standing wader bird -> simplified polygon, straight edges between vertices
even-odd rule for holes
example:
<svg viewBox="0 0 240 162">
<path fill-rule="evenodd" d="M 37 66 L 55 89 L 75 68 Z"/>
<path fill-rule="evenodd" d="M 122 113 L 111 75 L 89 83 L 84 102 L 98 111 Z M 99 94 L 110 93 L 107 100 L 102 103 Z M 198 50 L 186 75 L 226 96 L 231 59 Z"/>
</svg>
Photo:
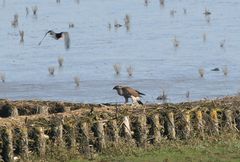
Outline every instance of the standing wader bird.
<svg viewBox="0 0 240 162">
<path fill-rule="evenodd" d="M 56 40 L 63 39 L 64 39 L 65 47 L 67 49 L 71 48 L 70 47 L 70 40 L 69 33 L 67 32 L 63 32 L 57 33 L 53 32 L 55 31 L 49 30 L 44 36 L 41 41 L 40 41 L 38 45 L 41 45 L 42 42 L 47 35 L 48 34 L 53 38 Z"/>
<path fill-rule="evenodd" d="M 117 85 L 117 87 L 116 85 L 113 89 L 117 90 L 117 92 L 119 95 L 124 97 L 125 99 L 125 103 L 129 102 L 128 101 L 128 98 L 131 98 L 133 103 L 137 103 L 136 102 L 139 104 L 143 105 L 143 104 L 140 100 L 141 95 L 146 95 L 130 87 Z"/>
</svg>

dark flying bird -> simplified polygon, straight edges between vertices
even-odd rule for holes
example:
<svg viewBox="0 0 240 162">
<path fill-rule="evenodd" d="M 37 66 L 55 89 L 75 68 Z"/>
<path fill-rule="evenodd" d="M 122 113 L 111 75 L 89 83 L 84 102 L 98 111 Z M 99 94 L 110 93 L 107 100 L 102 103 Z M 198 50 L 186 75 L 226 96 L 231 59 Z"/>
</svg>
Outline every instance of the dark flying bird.
<svg viewBox="0 0 240 162">
<path fill-rule="evenodd" d="M 143 105 L 143 104 L 140 100 L 141 95 L 146 95 L 130 87 L 117 85 L 117 87 L 116 85 L 113 89 L 117 90 L 117 92 L 119 95 L 124 97 L 125 99 L 125 103 L 127 103 L 129 98 L 131 98 L 133 103 L 137 103 L 136 102 L 139 104 Z"/>
<path fill-rule="evenodd" d="M 71 48 L 70 47 L 70 40 L 69 33 L 67 32 L 63 32 L 57 33 L 53 32 L 55 31 L 49 30 L 44 36 L 41 41 L 40 41 L 38 45 L 41 45 L 42 42 L 47 35 L 48 34 L 53 38 L 56 40 L 63 39 L 64 39 L 65 47 L 67 49 Z"/>
</svg>

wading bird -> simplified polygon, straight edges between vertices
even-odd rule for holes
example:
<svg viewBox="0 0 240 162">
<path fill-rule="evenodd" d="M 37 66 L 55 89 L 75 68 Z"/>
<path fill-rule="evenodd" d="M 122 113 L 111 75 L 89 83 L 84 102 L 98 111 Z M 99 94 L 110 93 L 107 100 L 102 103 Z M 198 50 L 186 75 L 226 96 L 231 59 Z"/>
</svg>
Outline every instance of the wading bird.
<svg viewBox="0 0 240 162">
<path fill-rule="evenodd" d="M 56 40 L 63 39 L 64 39 L 65 47 L 67 49 L 71 48 L 70 47 L 70 40 L 69 33 L 67 32 L 63 32 L 57 33 L 53 32 L 55 31 L 49 30 L 44 36 L 41 41 L 40 41 L 38 45 L 41 45 L 42 42 L 47 35 L 48 34 L 53 38 Z"/>
<path fill-rule="evenodd" d="M 130 87 L 117 85 L 117 86 L 113 87 L 113 89 L 117 90 L 117 92 L 119 95 L 124 97 L 125 99 L 125 103 L 127 103 L 129 98 L 131 98 L 133 103 L 137 103 L 136 102 L 139 104 L 143 105 L 143 104 L 140 100 L 141 95 L 146 95 Z"/>
</svg>

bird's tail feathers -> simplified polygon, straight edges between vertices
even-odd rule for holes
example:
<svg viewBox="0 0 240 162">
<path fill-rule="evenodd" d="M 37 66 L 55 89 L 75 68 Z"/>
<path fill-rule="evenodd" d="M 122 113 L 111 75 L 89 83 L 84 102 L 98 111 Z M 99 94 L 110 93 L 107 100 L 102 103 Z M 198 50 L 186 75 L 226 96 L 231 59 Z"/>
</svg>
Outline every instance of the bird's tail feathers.
<svg viewBox="0 0 240 162">
<path fill-rule="evenodd" d="M 138 94 L 142 95 L 146 95 L 145 94 L 138 91 L 137 90 Z"/>
<path fill-rule="evenodd" d="M 143 105 L 143 103 L 139 100 L 137 100 L 138 104 Z"/>
</svg>

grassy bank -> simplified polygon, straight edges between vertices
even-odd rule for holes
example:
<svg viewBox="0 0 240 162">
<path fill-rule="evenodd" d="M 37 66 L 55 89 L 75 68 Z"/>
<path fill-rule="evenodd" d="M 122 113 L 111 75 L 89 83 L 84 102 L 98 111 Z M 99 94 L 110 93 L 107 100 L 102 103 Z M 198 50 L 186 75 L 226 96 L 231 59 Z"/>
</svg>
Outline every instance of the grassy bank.
<svg viewBox="0 0 240 162">
<path fill-rule="evenodd" d="M 216 161 L 223 162 L 240 162 L 240 139 L 239 135 L 225 134 L 217 138 L 215 137 L 207 137 L 204 139 L 193 139 L 185 141 L 180 140 L 174 141 L 168 141 L 163 140 L 160 146 L 155 146 L 149 147 L 145 149 L 138 148 L 134 148 L 129 145 L 125 145 L 114 149 L 109 149 L 104 151 L 104 153 L 100 155 L 91 161 L 97 162 L 102 161 L 100 162 L 116 161 L 121 162 L 119 161 L 130 162 L 176 162 L 174 161 L 182 162 L 191 161 L 196 162 L 205 161 L 218 162 Z M 73 160 L 70 162 L 81 162 L 82 160 Z"/>
</svg>

